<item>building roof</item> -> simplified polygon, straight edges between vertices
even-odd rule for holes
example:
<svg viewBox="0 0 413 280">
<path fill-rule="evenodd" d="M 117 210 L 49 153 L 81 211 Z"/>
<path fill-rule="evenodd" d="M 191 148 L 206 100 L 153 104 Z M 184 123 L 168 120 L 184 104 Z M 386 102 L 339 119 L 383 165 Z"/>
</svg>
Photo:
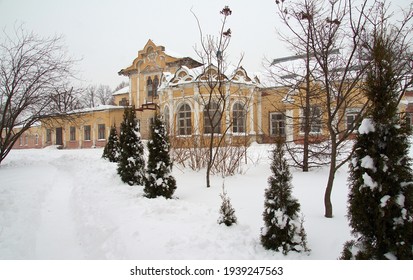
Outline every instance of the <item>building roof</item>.
<svg viewBox="0 0 413 280">
<path fill-rule="evenodd" d="M 130 87 L 128 86 L 130 85 L 126 86 L 118 90 L 111 94 L 114 96 L 117 95 L 129 94 Z"/>
<path fill-rule="evenodd" d="M 78 109 L 67 112 L 67 114 L 71 114 L 86 113 L 101 111 L 106 111 L 122 109 L 126 108 L 124 106 L 108 105 L 99 105 L 96 107 L 90 108 L 86 108 Z"/>
<path fill-rule="evenodd" d="M 170 67 L 180 67 L 184 65 L 190 68 L 198 67 L 202 64 L 188 56 L 184 56 L 178 53 L 165 48 L 165 47 L 160 45 L 156 45 L 150 38 L 143 49 L 138 51 L 138 55 L 133 61 L 131 65 L 119 71 L 118 74 L 127 76 L 137 72 L 137 67 L 138 61 L 141 61 L 147 57 L 149 57 L 155 53 L 162 53 L 168 57 L 166 65 Z"/>
</svg>

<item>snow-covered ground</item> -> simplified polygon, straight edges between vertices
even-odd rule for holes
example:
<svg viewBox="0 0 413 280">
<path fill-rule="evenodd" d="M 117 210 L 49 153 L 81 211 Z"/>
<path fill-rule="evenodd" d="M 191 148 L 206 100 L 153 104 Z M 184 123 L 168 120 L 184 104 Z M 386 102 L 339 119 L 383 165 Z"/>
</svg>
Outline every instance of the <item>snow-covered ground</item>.
<svg viewBox="0 0 413 280">
<path fill-rule="evenodd" d="M 213 187 L 206 189 L 205 184 L 205 171 L 195 172 L 175 165 L 173 173 L 177 181 L 176 199 L 168 200 L 162 198 L 148 199 L 143 197 L 143 187 L 123 185 L 116 172 L 116 165 L 101 159 L 102 149 L 62 150 L 51 148 L 36 150 L 13 150 L 0 166 L 0 259 L 291 259 L 315 259 L 320 260 L 337 259 L 340 255 L 344 242 L 351 238 L 346 216 L 347 186 L 347 167 L 342 168 L 337 175 L 332 196 L 335 217 L 331 219 L 324 218 L 323 199 L 328 170 L 324 167 L 304 174 L 293 169 L 294 196 L 299 199 L 305 219 L 304 226 L 306 230 L 310 254 L 289 253 L 286 257 L 280 253 L 265 250 L 260 243 L 260 230 L 263 225 L 264 192 L 270 172 L 268 155 L 272 146 L 255 144 L 249 149 L 250 163 L 244 167 L 245 174 L 225 178 L 225 188 L 238 217 L 238 224 L 229 228 L 218 223 L 223 178 L 216 176 L 212 178 Z"/>
</svg>

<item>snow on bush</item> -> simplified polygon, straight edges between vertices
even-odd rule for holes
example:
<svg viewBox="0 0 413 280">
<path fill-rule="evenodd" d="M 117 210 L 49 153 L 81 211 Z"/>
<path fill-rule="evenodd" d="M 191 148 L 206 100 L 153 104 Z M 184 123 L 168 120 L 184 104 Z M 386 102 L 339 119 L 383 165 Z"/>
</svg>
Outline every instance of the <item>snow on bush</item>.
<svg viewBox="0 0 413 280">
<path fill-rule="evenodd" d="M 361 124 L 358 130 L 359 133 L 362 134 L 367 134 L 375 131 L 375 128 L 373 123 L 371 119 L 370 118 L 367 118 L 363 119 Z"/>
</svg>

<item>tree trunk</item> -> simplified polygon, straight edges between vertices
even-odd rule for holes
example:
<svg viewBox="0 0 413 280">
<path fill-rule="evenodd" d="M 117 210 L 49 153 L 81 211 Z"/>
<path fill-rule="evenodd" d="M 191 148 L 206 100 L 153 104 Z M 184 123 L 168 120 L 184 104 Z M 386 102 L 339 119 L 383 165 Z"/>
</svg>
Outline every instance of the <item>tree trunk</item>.
<svg viewBox="0 0 413 280">
<path fill-rule="evenodd" d="M 310 83 L 310 57 L 309 42 L 310 38 L 308 36 L 307 40 L 306 53 L 306 75 L 305 80 L 306 78 L 305 100 L 304 119 L 305 117 L 304 123 L 305 121 L 304 130 L 304 136 L 303 159 L 303 166 L 302 171 L 304 172 L 308 172 L 309 168 L 309 143 L 310 125 L 311 127 L 310 120 L 310 111 L 311 113 L 310 106 L 310 93 L 311 95 L 310 88 L 311 84 Z"/>
<path fill-rule="evenodd" d="M 309 170 L 309 166 L 308 162 L 309 158 L 308 159 L 309 151 L 309 135 L 307 126 L 308 120 L 307 118 L 306 120 L 306 126 L 304 135 L 304 139 L 303 156 L 302 171 L 304 172 L 308 172 Z"/>
<path fill-rule="evenodd" d="M 215 127 L 212 123 L 212 121 L 211 120 L 211 124 L 212 130 L 210 135 L 209 152 L 207 166 L 206 176 L 206 180 L 207 188 L 210 188 L 210 175 L 214 159 L 213 155 L 214 149 L 213 141 L 214 139 L 214 133 Z M 209 111 L 208 112 L 209 114 Z"/>
<path fill-rule="evenodd" d="M 210 186 L 210 171 L 211 169 L 210 164 L 209 162 L 207 166 L 206 177 L 206 185 L 207 183 L 206 187 L 209 188 Z"/>
<path fill-rule="evenodd" d="M 335 139 L 332 139 L 331 155 L 331 159 L 328 179 L 324 197 L 325 213 L 325 217 L 328 218 L 332 218 L 333 216 L 333 209 L 331 201 L 331 195 L 333 187 L 333 185 L 335 177 L 337 157 L 337 150 L 336 143 Z"/>
</svg>

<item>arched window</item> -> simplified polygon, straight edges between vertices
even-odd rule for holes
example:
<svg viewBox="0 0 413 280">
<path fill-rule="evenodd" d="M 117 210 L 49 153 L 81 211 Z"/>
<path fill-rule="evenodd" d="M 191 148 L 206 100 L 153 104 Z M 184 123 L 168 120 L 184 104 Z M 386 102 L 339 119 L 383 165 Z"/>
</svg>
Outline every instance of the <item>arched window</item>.
<svg viewBox="0 0 413 280">
<path fill-rule="evenodd" d="M 189 105 L 185 103 L 181 105 L 178 111 L 177 116 L 177 121 L 178 135 L 191 135 L 192 131 L 191 118 L 191 109 Z"/>
<path fill-rule="evenodd" d="M 234 104 L 233 109 L 233 133 L 245 133 L 246 131 L 246 112 L 245 107 L 242 103 L 238 102 Z"/>
<path fill-rule="evenodd" d="M 155 76 L 154 80 L 153 81 L 153 95 L 155 98 L 158 97 L 158 93 L 157 90 L 159 85 L 159 81 L 158 76 Z"/>
<path fill-rule="evenodd" d="M 148 77 L 147 82 L 147 94 L 148 98 L 152 98 L 153 96 L 153 83 L 151 77 Z"/>
<path fill-rule="evenodd" d="M 203 112 L 204 114 L 204 133 L 206 134 L 217 133 L 221 133 L 221 124 L 220 122 L 222 118 L 222 113 L 220 110 L 218 105 L 214 102 L 210 102 L 210 103 L 206 105 Z"/>
<path fill-rule="evenodd" d="M 169 120 L 170 116 L 169 107 L 166 106 L 164 110 L 164 115 L 163 115 L 166 131 L 168 135 L 170 130 L 170 125 Z"/>
</svg>

